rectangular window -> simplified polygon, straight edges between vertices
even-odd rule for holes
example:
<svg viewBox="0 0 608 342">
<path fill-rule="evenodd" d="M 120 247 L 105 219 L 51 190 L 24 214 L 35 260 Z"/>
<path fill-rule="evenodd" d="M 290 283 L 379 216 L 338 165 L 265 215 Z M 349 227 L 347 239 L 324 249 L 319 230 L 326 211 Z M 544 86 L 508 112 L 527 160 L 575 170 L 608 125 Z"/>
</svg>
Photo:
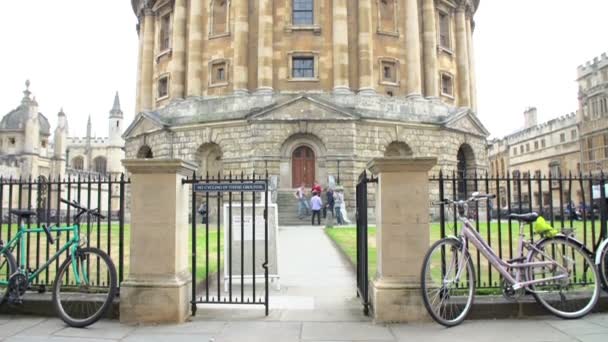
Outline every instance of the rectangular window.
<svg viewBox="0 0 608 342">
<path fill-rule="evenodd" d="M 539 149 L 539 145 L 538 141 L 535 141 L 534 144 L 534 149 L 537 150 Z"/>
<path fill-rule="evenodd" d="M 513 148 L 513 155 L 517 155 L 517 148 L 515 148 L 517 147 Z"/>
<path fill-rule="evenodd" d="M 593 161 L 595 158 L 594 159 L 593 142 L 592 137 L 588 138 L 587 139 L 588 159 L 589 161 Z"/>
<path fill-rule="evenodd" d="M 520 154 L 523 154 L 524 152 L 524 146 L 522 145 L 520 145 Z"/>
<path fill-rule="evenodd" d="M 608 133 L 604 133 L 603 137 L 604 143 L 604 158 L 608 159 Z"/>
<path fill-rule="evenodd" d="M 576 140 L 577 138 L 577 131 L 573 129 L 572 131 L 571 129 L 571 138 L 572 140 Z"/>
<path fill-rule="evenodd" d="M 530 150 L 530 145 L 528 142 L 526 145 L 526 152 L 529 152 Z"/>
<path fill-rule="evenodd" d="M 441 85 L 442 95 L 453 96 L 453 77 L 447 74 L 442 74 L 441 77 Z"/>
<path fill-rule="evenodd" d="M 441 12 L 439 12 L 439 43 L 441 47 L 449 49 L 451 48 L 450 43 L 450 19 L 448 14 Z"/>
<path fill-rule="evenodd" d="M 541 147 L 544 148 L 546 147 L 546 143 L 545 139 L 542 139 L 541 142 Z"/>
<path fill-rule="evenodd" d="M 298 26 L 314 25 L 314 0 L 293 0 L 293 25 Z"/>
<path fill-rule="evenodd" d="M 387 61 L 382 61 L 382 66 L 383 74 L 382 81 L 384 82 L 395 83 L 397 82 L 396 67 L 395 62 Z"/>
<path fill-rule="evenodd" d="M 293 57 L 292 64 L 292 78 L 315 78 L 314 67 L 314 57 Z"/>
<path fill-rule="evenodd" d="M 211 67 L 211 85 L 217 85 L 224 84 L 228 83 L 227 64 L 225 61 L 219 61 L 217 62 L 212 62 Z"/>
<path fill-rule="evenodd" d="M 169 80 L 168 76 L 164 76 L 159 79 L 158 84 L 158 98 L 160 99 L 164 98 L 168 96 L 169 86 Z"/>
<path fill-rule="evenodd" d="M 566 141 L 566 137 L 565 133 L 561 133 L 560 136 L 560 142 L 562 143 Z"/>
<path fill-rule="evenodd" d="M 163 15 L 160 19 L 160 52 L 170 49 L 171 45 L 170 46 L 171 28 L 171 13 Z"/>
</svg>

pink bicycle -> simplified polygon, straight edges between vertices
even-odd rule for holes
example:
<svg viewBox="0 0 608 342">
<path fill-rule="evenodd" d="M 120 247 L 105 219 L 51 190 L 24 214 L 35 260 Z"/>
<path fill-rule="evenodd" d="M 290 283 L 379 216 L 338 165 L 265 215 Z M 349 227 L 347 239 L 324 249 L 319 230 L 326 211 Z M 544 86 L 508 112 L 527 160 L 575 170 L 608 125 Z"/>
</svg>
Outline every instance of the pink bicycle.
<svg viewBox="0 0 608 342">
<path fill-rule="evenodd" d="M 510 219 L 520 221 L 518 253 L 516 258 L 506 261 L 501 259 L 475 229 L 467 216 L 469 204 L 494 198 L 496 196 L 474 193 L 470 199 L 457 201 L 445 200 L 436 203 L 454 209 L 454 213 L 463 224 L 459 235 L 443 238 L 431 246 L 424 259 L 421 275 L 422 295 L 426 310 L 436 322 L 449 327 L 460 324 L 466 317 L 472 306 L 475 293 L 475 271 L 468 244 L 473 245 L 501 275 L 503 296 L 516 299 L 530 292 L 538 302 L 554 315 L 568 319 L 580 318 L 590 312 L 597 302 L 600 294 L 600 284 L 597 270 L 589 250 L 580 242 L 574 238 L 572 229 L 565 229 L 560 233 L 548 235 L 533 243 L 527 240 L 524 233 L 525 224 L 536 222 L 539 217 L 538 213 L 511 214 Z"/>
</svg>

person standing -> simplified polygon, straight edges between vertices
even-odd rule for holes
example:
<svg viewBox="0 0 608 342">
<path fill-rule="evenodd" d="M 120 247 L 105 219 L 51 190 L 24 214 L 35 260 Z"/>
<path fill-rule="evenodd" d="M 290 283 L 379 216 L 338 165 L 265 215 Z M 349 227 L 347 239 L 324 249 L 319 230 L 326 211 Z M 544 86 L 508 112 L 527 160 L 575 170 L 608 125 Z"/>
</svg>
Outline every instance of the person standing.
<svg viewBox="0 0 608 342">
<path fill-rule="evenodd" d="M 335 210 L 335 215 L 337 222 L 338 225 L 342 225 L 345 223 L 344 222 L 342 214 L 342 207 L 344 203 L 344 199 L 343 188 L 340 186 L 338 186 L 334 195 L 335 202 L 334 206 Z"/>
<path fill-rule="evenodd" d="M 326 206 L 327 210 L 326 213 L 330 213 L 333 219 L 334 215 L 334 207 L 335 203 L 334 192 L 332 188 L 328 188 L 326 192 L 326 200 L 327 198 Z"/>
<path fill-rule="evenodd" d="M 323 206 L 322 200 L 317 192 L 313 192 L 313 196 L 311 199 L 312 219 L 312 225 L 314 225 L 315 215 L 317 218 L 317 225 L 320 225 L 320 220 L 321 210 Z"/>
<path fill-rule="evenodd" d="M 315 192 L 320 196 L 322 191 L 321 185 L 315 179 L 313 186 L 311 190 L 312 193 L 316 193 Z"/>
<path fill-rule="evenodd" d="M 299 219 L 303 219 L 304 217 L 309 215 L 310 207 L 309 209 L 308 203 L 306 199 L 305 189 L 305 185 L 303 182 L 298 189 L 296 191 L 295 196 L 298 200 L 298 217 Z"/>
</svg>

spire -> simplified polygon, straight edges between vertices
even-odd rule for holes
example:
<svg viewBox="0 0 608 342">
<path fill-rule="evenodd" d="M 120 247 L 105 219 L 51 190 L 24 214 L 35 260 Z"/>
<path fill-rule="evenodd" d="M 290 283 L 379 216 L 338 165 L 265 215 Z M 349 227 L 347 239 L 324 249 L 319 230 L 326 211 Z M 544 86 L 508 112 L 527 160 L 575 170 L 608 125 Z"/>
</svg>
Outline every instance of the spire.
<svg viewBox="0 0 608 342">
<path fill-rule="evenodd" d="M 113 106 L 110 112 L 110 117 L 122 117 L 123 115 L 123 113 L 120 107 L 120 101 L 118 92 L 116 92 L 114 100 Z"/>
<path fill-rule="evenodd" d="M 27 103 L 31 101 L 30 97 L 31 93 L 29 89 L 30 85 L 30 83 L 29 79 L 25 81 L 26 88 L 23 92 L 24 96 L 22 100 L 22 103 Z"/>
<path fill-rule="evenodd" d="M 89 113 L 87 124 L 87 140 L 90 141 L 91 135 L 91 131 L 92 127 L 91 122 L 91 117 Z"/>
<path fill-rule="evenodd" d="M 63 107 L 61 107 L 59 112 L 58 115 L 59 116 L 65 116 L 65 113 Z"/>
</svg>

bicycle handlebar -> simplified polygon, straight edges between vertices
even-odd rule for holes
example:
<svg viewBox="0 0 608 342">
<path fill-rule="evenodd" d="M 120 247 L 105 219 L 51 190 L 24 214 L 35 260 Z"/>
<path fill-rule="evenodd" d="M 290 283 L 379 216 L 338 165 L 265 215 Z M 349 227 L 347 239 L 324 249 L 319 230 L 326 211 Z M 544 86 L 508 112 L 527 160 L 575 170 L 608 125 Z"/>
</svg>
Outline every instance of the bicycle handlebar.
<svg viewBox="0 0 608 342">
<path fill-rule="evenodd" d="M 434 206 L 435 205 L 448 205 L 455 204 L 461 206 L 470 202 L 474 202 L 484 200 L 490 200 L 496 198 L 496 194 L 483 194 L 476 192 L 471 195 L 471 197 L 465 200 L 456 200 L 444 199 L 440 201 L 436 201 L 432 202 Z"/>
<path fill-rule="evenodd" d="M 91 214 L 92 215 L 97 216 L 102 219 L 103 219 L 107 218 L 105 216 L 99 213 L 99 209 L 98 208 L 94 209 L 89 209 L 82 206 L 77 202 L 75 200 L 70 202 L 62 198 L 61 197 L 61 202 L 62 202 L 75 208 L 79 210 L 80 212 L 75 216 L 79 216 L 85 213 Z"/>
</svg>

